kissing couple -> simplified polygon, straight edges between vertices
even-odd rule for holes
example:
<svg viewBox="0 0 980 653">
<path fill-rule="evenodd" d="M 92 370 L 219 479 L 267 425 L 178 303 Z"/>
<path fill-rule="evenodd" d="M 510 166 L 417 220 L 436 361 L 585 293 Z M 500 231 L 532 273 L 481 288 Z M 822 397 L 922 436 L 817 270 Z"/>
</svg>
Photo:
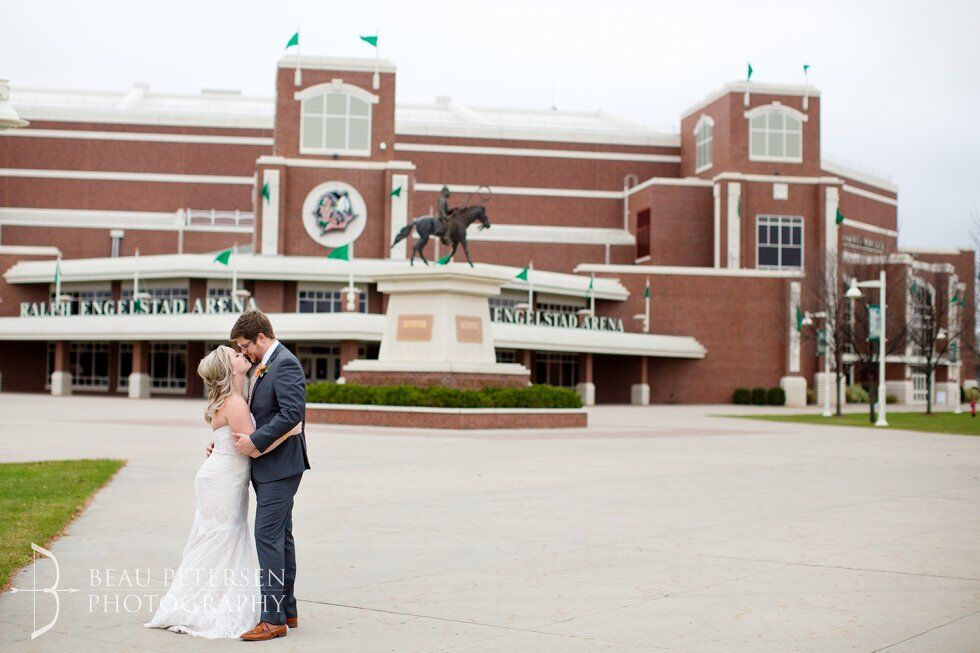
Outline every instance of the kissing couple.
<svg viewBox="0 0 980 653">
<path fill-rule="evenodd" d="M 195 476 L 196 512 L 179 568 L 152 619 L 144 625 L 207 638 L 238 638 L 249 641 L 262 641 L 284 636 L 299 625 L 295 595 L 296 559 L 292 527 L 293 500 L 305 470 L 310 469 L 304 431 L 306 387 L 304 372 L 298 359 L 276 339 L 267 315 L 252 309 L 239 317 L 229 335 L 233 346 L 219 346 L 201 360 L 197 372 L 207 385 L 208 401 L 204 419 L 211 426 L 213 439 L 206 448 L 206 459 Z M 248 485 L 251 480 L 256 500 L 253 547 L 248 521 Z"/>
</svg>

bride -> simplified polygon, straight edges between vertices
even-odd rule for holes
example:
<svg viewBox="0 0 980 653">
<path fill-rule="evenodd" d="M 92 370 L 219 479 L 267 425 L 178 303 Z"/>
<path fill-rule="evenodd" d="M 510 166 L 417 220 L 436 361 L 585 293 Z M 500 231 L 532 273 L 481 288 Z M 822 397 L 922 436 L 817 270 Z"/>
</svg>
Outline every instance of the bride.
<svg viewBox="0 0 980 653">
<path fill-rule="evenodd" d="M 198 373 L 207 385 L 209 401 L 204 420 L 212 426 L 215 443 L 213 451 L 198 471 L 195 481 L 197 499 L 195 517 L 179 569 L 175 572 L 169 588 L 153 618 L 144 625 L 207 638 L 237 638 L 258 623 L 261 611 L 261 597 L 255 552 L 248 521 L 248 487 L 250 479 L 250 458 L 236 452 L 232 438 L 232 432 L 251 434 L 255 428 L 243 392 L 251 362 L 242 354 L 224 345 L 215 349 L 200 362 Z"/>
</svg>

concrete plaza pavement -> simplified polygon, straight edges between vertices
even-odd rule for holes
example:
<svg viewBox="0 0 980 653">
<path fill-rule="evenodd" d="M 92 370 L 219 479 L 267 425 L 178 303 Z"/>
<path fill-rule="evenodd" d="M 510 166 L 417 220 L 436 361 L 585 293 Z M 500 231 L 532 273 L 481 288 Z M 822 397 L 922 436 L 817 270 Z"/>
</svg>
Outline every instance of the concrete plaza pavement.
<svg viewBox="0 0 980 653">
<path fill-rule="evenodd" d="M 456 433 L 310 425 L 308 439 L 313 469 L 304 476 L 293 515 L 297 542 L 300 627 L 281 640 L 254 645 L 277 651 L 807 651 L 970 652 L 980 648 L 980 437 L 763 422 L 710 416 L 735 411 L 733 406 L 601 406 L 590 410 L 591 427 L 584 430 Z M 209 641 L 142 627 L 152 599 L 162 595 L 164 569 L 176 567 L 193 518 L 194 480 L 210 432 L 202 420 L 203 401 L 0 394 L 0 462 L 93 457 L 125 458 L 129 462 L 51 548 L 61 566 L 60 593 L 60 618 L 50 631 L 31 642 L 35 616 L 39 627 L 54 615 L 51 595 L 24 592 L 0 594 L 0 651 L 240 651 L 247 644 L 232 640 Z M 42 559 L 13 577 L 14 588 L 48 586 L 54 565 Z"/>
</svg>

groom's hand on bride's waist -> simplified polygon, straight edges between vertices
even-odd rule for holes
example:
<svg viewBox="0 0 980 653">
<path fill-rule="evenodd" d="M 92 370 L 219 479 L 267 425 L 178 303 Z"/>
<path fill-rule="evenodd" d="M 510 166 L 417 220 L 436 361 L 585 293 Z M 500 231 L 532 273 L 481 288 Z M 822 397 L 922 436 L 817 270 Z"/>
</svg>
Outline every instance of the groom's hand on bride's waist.
<svg viewBox="0 0 980 653">
<path fill-rule="evenodd" d="M 234 445 L 237 451 L 243 455 L 253 457 L 257 457 L 261 454 L 254 445 L 249 435 L 242 433 L 232 433 L 234 440 Z"/>
</svg>

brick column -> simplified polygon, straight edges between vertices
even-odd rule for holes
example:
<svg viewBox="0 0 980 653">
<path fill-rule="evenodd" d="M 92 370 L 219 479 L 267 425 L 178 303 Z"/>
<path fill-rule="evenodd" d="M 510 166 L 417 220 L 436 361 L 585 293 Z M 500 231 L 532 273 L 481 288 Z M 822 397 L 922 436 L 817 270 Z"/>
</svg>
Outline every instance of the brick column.
<svg viewBox="0 0 980 653">
<path fill-rule="evenodd" d="M 533 354 L 534 354 L 533 350 L 522 350 L 522 356 L 520 361 L 529 371 L 529 386 L 535 382 L 534 375 Z"/>
<path fill-rule="evenodd" d="M 57 341 L 55 345 L 54 368 L 50 382 L 52 396 L 67 396 L 72 394 L 72 373 L 70 367 L 69 349 L 70 343 L 66 341 Z"/>
<path fill-rule="evenodd" d="M 590 406 L 595 404 L 595 385 L 593 382 L 593 353 L 582 353 L 580 356 L 579 369 L 580 367 L 580 382 L 576 385 L 576 389 L 582 400 L 583 406 Z"/>
<path fill-rule="evenodd" d="M 352 340 L 345 340 L 341 342 L 340 361 L 340 371 L 341 375 L 338 379 L 338 382 L 343 377 L 345 367 L 349 362 L 358 358 L 358 354 L 359 342 Z"/>
<path fill-rule="evenodd" d="M 128 397 L 136 399 L 149 398 L 151 386 L 149 372 L 149 343 L 145 341 L 132 341 L 132 369 L 128 379 Z"/>
<path fill-rule="evenodd" d="M 187 343 L 187 386 L 186 395 L 189 397 L 206 397 L 205 389 L 203 381 L 197 374 L 197 364 L 204 356 L 204 343 L 200 341 L 196 342 L 192 341 Z"/>
<path fill-rule="evenodd" d="M 649 405 L 650 401 L 650 390 L 648 374 L 648 358 L 644 356 L 638 356 L 640 371 L 639 378 L 639 382 L 631 386 L 631 403 L 638 405 Z"/>
</svg>

